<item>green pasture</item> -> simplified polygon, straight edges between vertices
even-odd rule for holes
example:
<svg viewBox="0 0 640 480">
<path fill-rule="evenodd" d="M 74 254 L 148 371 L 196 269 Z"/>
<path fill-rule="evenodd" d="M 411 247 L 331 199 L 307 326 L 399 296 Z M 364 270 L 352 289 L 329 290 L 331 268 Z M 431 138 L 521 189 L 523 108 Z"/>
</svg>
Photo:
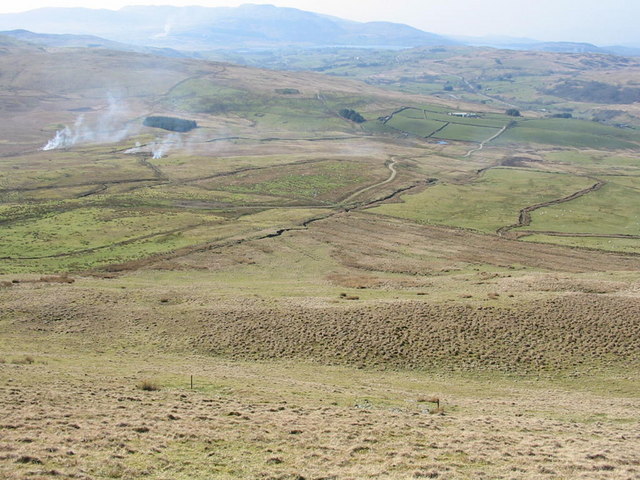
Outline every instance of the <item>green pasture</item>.
<svg viewBox="0 0 640 480">
<path fill-rule="evenodd" d="M 237 115 L 253 122 L 256 128 L 271 129 L 275 128 L 293 131 L 341 130 L 350 125 L 336 115 L 334 106 L 324 102 L 315 95 L 309 96 L 269 94 L 232 88 L 221 86 L 207 79 L 190 79 L 172 90 L 165 102 L 173 107 L 178 106 L 186 111 L 216 115 Z M 341 107 L 346 107 L 363 102 L 361 99 L 350 97 Z"/>
<path fill-rule="evenodd" d="M 517 223 L 519 210 L 527 206 L 563 197 L 589 186 L 593 181 L 573 175 L 548 173 L 504 168 L 497 168 L 487 172 L 475 182 L 466 185 L 438 184 L 417 194 L 402 196 L 403 203 L 389 204 L 374 208 L 371 212 L 407 219 L 425 224 L 445 225 L 471 229 L 492 233 L 501 227 Z"/>
<path fill-rule="evenodd" d="M 616 177 L 611 177 L 609 183 L 600 189 L 569 202 L 546 207 L 532 212 L 532 222 L 530 226 L 523 228 L 527 230 L 548 231 L 570 233 L 620 234 L 631 235 L 640 235 L 640 191 L 614 182 Z"/>
<path fill-rule="evenodd" d="M 28 272 L 49 273 L 87 270 L 170 252 L 180 248 L 249 236 L 260 231 L 297 226 L 306 219 L 322 214 L 325 210 L 309 209 L 271 209 L 230 219 L 213 214 L 141 210 L 137 211 L 100 208 L 80 208 L 78 209 L 18 222 L 3 227 L 3 236 L 0 242 L 1 273 L 24 273 Z"/>
<path fill-rule="evenodd" d="M 516 125 L 508 130 L 496 140 L 496 144 L 532 143 L 595 149 L 637 149 L 640 143 L 640 133 L 635 130 L 631 130 L 607 126 L 598 123 L 572 119 L 541 119 L 537 120 L 518 120 Z"/>
<path fill-rule="evenodd" d="M 113 204 L 152 207 L 170 208 L 183 206 L 188 208 L 197 209 L 231 208 L 237 207 L 285 203 L 281 197 L 228 192 L 220 190 L 211 190 L 202 188 L 196 184 L 186 184 L 184 185 L 162 185 L 146 187 L 130 192 L 115 194 L 109 197 L 109 201 Z"/>
<path fill-rule="evenodd" d="M 482 142 L 493 136 L 510 121 L 508 116 L 495 114 L 483 114 L 478 118 L 459 117 L 447 114 L 454 110 L 434 106 L 429 106 L 424 109 L 410 108 L 396 114 L 386 125 L 398 130 L 418 136 L 460 141 Z"/>
<path fill-rule="evenodd" d="M 72 253 L 78 251 L 92 249 L 123 242 L 149 235 L 156 235 L 170 230 L 179 229 L 208 222 L 219 221 L 221 217 L 185 212 L 163 212 L 127 210 L 103 208 L 80 208 L 46 216 L 37 219 L 20 221 L 3 227 L 3 235 L 0 239 L 0 257 L 41 257 Z"/>
<path fill-rule="evenodd" d="M 428 137 L 446 124 L 439 121 L 433 120 L 417 119 L 399 115 L 396 116 L 385 125 L 387 125 L 398 130 L 422 137 Z"/>
<path fill-rule="evenodd" d="M 452 123 L 434 135 L 434 138 L 438 138 L 446 140 L 468 141 L 477 142 L 482 142 L 487 140 L 498 133 L 500 129 L 494 128 L 474 126 Z"/>
</svg>

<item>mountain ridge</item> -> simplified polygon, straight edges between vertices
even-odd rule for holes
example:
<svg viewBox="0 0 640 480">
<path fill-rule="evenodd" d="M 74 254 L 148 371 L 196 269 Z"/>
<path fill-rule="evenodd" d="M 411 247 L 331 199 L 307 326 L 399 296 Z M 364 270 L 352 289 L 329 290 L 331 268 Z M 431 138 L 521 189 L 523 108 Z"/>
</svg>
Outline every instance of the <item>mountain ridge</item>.
<svg viewBox="0 0 640 480">
<path fill-rule="evenodd" d="M 43 8 L 21 13 L 0 15 L 0 29 L 9 31 L 21 29 L 52 34 L 94 35 L 116 42 L 182 50 L 203 50 L 231 47 L 268 47 L 294 45 L 311 46 L 326 46 L 341 45 L 407 47 L 431 45 L 449 45 L 457 43 L 446 37 L 423 31 L 407 25 L 388 22 L 373 22 L 363 23 L 297 9 L 262 5 L 246 4 L 238 7 L 180 7 L 164 6 L 158 7 L 136 6 L 125 7 L 117 11 L 82 8 Z"/>
</svg>

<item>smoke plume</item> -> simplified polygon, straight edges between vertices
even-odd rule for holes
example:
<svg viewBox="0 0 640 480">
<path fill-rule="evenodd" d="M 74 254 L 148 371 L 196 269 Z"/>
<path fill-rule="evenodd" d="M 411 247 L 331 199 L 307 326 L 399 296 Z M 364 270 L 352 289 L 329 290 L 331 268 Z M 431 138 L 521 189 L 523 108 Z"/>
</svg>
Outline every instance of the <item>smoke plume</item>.
<svg viewBox="0 0 640 480">
<path fill-rule="evenodd" d="M 46 143 L 42 150 L 46 151 L 63 148 L 68 148 L 80 143 L 115 143 L 121 141 L 134 133 L 135 126 L 126 122 L 127 112 L 126 106 L 120 104 L 114 98 L 110 97 L 108 108 L 92 121 L 86 121 L 84 115 L 79 115 L 72 127 L 66 126 L 60 130 L 56 131 L 55 136 Z"/>
<path fill-rule="evenodd" d="M 165 156 L 172 148 L 176 147 L 180 148 L 182 145 L 182 140 L 179 134 L 173 133 L 168 135 L 163 139 L 159 142 L 154 142 L 151 146 L 151 151 L 154 159 L 159 159 Z"/>
<path fill-rule="evenodd" d="M 143 145 L 138 142 L 137 141 L 135 147 L 129 149 L 123 152 L 127 154 L 150 153 L 153 159 L 160 159 L 167 155 L 169 151 L 175 148 L 183 148 L 184 145 L 182 137 L 176 133 L 171 133 L 162 138 L 156 138 L 155 142 Z"/>
</svg>

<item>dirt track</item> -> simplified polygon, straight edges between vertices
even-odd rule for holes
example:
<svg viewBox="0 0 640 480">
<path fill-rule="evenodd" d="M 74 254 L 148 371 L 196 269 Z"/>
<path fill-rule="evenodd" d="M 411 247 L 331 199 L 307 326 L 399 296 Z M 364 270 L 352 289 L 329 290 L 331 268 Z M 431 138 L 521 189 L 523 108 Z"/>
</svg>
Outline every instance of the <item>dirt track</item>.
<svg viewBox="0 0 640 480">
<path fill-rule="evenodd" d="M 352 194 L 340 203 L 347 204 L 355 198 L 366 192 L 376 188 L 392 182 L 396 178 L 397 174 L 397 169 L 396 171 L 395 166 L 398 162 L 397 158 L 393 158 L 390 163 L 387 164 L 387 168 L 391 171 L 390 177 L 383 181 L 364 188 L 359 190 Z"/>
<path fill-rule="evenodd" d="M 500 131 L 488 139 L 480 143 L 479 147 L 473 149 L 467 152 L 464 156 L 464 158 L 468 158 L 474 153 L 480 151 L 484 148 L 486 144 L 494 140 L 504 133 L 507 129 L 509 127 L 505 125 Z"/>
</svg>

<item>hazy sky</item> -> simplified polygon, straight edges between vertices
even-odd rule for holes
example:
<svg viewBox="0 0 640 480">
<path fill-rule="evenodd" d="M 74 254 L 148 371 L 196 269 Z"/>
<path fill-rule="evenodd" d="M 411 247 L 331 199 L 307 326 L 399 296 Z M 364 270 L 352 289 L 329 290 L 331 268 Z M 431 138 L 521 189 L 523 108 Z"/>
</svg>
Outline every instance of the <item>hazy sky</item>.
<svg viewBox="0 0 640 480">
<path fill-rule="evenodd" d="M 1 2 L 0 13 L 24 11 L 47 6 L 75 6 L 93 8 L 117 9 L 126 5 L 157 5 L 164 4 L 173 5 L 234 6 L 246 3 L 267 3 L 279 6 L 288 6 L 360 21 L 384 20 L 405 23 L 424 30 L 441 34 L 479 36 L 488 35 L 503 35 L 547 40 L 583 41 L 602 45 L 625 44 L 640 44 L 640 0 L 399 0 L 274 0 L 270 1 L 178 0 L 23 0 L 19 2 Z"/>
</svg>

